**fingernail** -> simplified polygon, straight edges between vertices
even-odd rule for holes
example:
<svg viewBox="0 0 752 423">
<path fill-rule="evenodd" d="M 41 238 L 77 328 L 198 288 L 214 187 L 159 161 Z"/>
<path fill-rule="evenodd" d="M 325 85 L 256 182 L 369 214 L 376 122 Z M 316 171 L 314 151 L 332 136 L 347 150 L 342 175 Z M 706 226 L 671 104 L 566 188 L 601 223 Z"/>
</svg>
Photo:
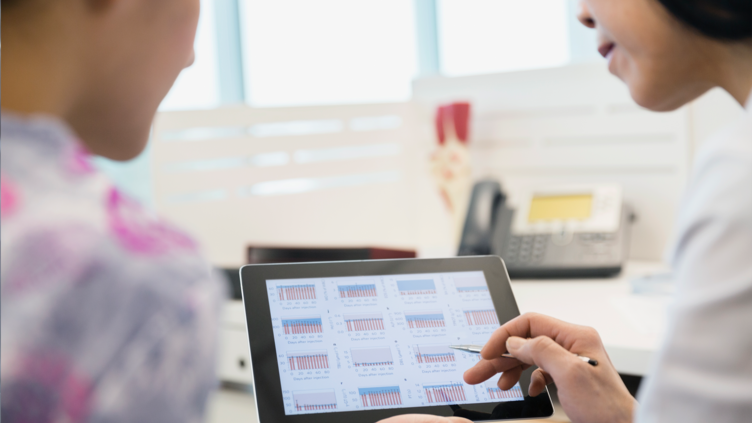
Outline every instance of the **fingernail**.
<svg viewBox="0 0 752 423">
<path fill-rule="evenodd" d="M 506 343 L 508 352 L 509 351 L 516 350 L 522 347 L 527 341 L 526 339 L 519 337 L 509 337 Z"/>
</svg>

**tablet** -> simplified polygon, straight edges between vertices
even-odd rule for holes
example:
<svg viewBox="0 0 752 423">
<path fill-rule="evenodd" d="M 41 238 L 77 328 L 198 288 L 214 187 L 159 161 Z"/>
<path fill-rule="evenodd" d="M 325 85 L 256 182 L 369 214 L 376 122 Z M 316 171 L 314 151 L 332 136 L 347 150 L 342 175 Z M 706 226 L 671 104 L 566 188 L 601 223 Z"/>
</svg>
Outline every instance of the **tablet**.
<svg viewBox="0 0 752 423">
<path fill-rule="evenodd" d="M 484 344 L 498 325 L 519 315 L 504 265 L 500 257 L 463 257 L 446 259 L 414 259 L 292 264 L 250 265 L 241 268 L 241 285 L 246 317 L 259 423 L 332 423 L 373 422 L 388 417 L 410 413 L 465 417 L 477 421 L 549 417 L 554 413 L 548 391 L 531 398 L 527 391 L 531 369 L 524 372 L 519 384 L 505 392 L 496 387 L 499 375 L 481 384 L 471 385 L 464 382 L 462 373 L 480 360 L 480 355 L 449 349 L 454 344 Z"/>
</svg>

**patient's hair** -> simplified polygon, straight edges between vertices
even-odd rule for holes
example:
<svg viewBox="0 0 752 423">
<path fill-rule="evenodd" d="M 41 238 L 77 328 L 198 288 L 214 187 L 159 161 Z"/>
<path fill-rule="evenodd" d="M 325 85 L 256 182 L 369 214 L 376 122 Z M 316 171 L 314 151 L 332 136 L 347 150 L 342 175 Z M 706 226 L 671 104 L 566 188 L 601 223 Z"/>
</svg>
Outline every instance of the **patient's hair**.
<svg viewBox="0 0 752 423">
<path fill-rule="evenodd" d="M 712 38 L 729 41 L 752 40 L 752 0 L 659 0 L 671 13 L 684 23 L 705 35 Z"/>
</svg>

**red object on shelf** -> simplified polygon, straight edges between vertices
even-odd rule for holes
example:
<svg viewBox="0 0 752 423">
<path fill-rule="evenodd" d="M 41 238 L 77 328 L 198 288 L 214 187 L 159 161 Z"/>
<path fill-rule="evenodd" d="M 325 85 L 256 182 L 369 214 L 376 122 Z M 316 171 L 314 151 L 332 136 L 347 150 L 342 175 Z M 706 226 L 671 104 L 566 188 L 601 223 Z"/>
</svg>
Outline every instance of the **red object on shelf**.
<svg viewBox="0 0 752 423">
<path fill-rule="evenodd" d="M 439 144 L 443 145 L 448 135 L 444 132 L 449 127 L 453 128 L 457 137 L 461 142 L 466 144 L 468 141 L 470 111 L 471 109 L 470 103 L 464 102 L 457 102 L 447 105 L 439 106 L 437 110 L 435 122 Z"/>
</svg>

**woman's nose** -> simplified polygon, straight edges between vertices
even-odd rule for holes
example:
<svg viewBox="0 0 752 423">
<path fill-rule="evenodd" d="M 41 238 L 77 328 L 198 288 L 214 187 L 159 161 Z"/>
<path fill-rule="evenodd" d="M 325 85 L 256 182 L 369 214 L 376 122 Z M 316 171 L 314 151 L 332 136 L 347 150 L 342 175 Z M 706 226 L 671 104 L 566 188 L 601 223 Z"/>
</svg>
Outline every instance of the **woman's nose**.
<svg viewBox="0 0 752 423">
<path fill-rule="evenodd" d="M 596 24 L 595 20 L 592 16 L 589 9 L 586 4 L 584 0 L 579 1 L 579 8 L 577 16 L 578 20 L 585 26 L 589 28 L 594 29 Z"/>
</svg>

